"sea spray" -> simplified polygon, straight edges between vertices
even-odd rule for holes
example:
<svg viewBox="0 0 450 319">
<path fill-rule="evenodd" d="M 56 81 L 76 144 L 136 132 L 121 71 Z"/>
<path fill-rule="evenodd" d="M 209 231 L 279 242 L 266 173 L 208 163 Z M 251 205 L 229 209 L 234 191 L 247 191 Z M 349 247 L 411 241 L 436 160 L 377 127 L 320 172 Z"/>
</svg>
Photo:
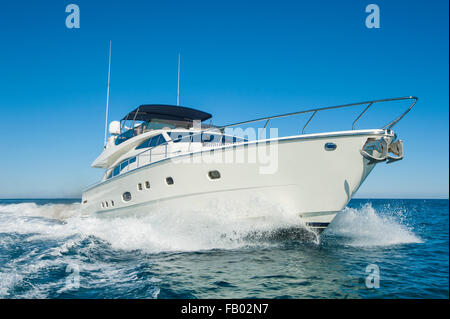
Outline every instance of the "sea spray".
<svg viewBox="0 0 450 319">
<path fill-rule="evenodd" d="M 145 215 L 133 216 L 132 211 L 122 217 L 106 217 L 94 214 L 87 216 L 82 212 L 79 203 L 66 205 L 60 204 L 37 205 L 33 203 L 12 204 L 0 206 L 0 213 L 3 213 L 3 222 L 0 226 L 0 231 L 9 231 L 32 234 L 33 238 L 50 238 L 75 237 L 81 240 L 90 236 L 94 236 L 109 243 L 113 248 L 129 250 L 141 249 L 151 253 L 174 251 L 193 251 L 215 249 L 234 249 L 247 246 L 264 245 L 273 244 L 274 239 L 280 238 L 280 230 L 287 229 L 292 230 L 284 233 L 292 236 L 293 230 L 298 229 L 309 235 L 309 240 L 317 242 L 317 236 L 303 224 L 296 214 L 288 212 L 281 207 L 267 202 L 259 198 L 250 198 L 247 203 L 224 201 L 211 202 L 210 207 L 204 209 L 188 208 L 170 209 L 162 207 L 151 209 Z M 51 223 L 48 219 L 55 219 Z M 9 217 L 9 222 L 4 219 Z"/>
<path fill-rule="evenodd" d="M 422 243 L 421 239 L 413 233 L 410 228 L 404 222 L 401 209 L 396 211 L 392 210 L 382 213 L 375 210 L 370 203 L 367 203 L 359 209 L 348 207 L 338 214 L 326 230 L 325 235 L 328 236 L 340 237 L 344 239 L 343 243 L 355 246 L 382 246 L 413 243 Z"/>
<path fill-rule="evenodd" d="M 169 209 L 162 207 L 152 209 L 146 214 L 138 217 L 132 216 L 127 216 L 119 218 L 107 218 L 93 217 L 86 219 L 74 219 L 68 220 L 68 225 L 75 224 L 80 233 L 93 235 L 103 239 L 110 243 L 114 248 L 123 249 L 140 249 L 150 252 L 185 251 L 194 251 L 216 249 L 235 249 L 246 246 L 271 245 L 264 235 L 270 236 L 278 230 L 286 228 L 306 228 L 298 216 L 290 213 L 277 205 L 273 205 L 257 198 L 252 198 L 250 203 L 237 203 L 222 201 L 211 202 L 210 207 L 202 209 L 188 208 Z"/>
<path fill-rule="evenodd" d="M 251 203 L 213 202 L 208 209 L 198 210 L 194 208 L 174 209 L 169 210 L 162 207 L 151 210 L 147 214 L 138 217 L 131 215 L 124 217 L 104 218 L 97 215 L 85 216 L 78 203 L 70 204 L 54 204 L 38 205 L 31 203 L 0 205 L 3 221 L 0 225 L 0 232 L 13 231 L 19 233 L 31 233 L 36 237 L 74 237 L 85 238 L 89 236 L 95 236 L 109 243 L 115 249 L 142 249 L 148 252 L 181 251 L 190 251 L 214 249 L 234 249 L 250 245 L 268 245 L 278 241 L 295 239 L 308 241 L 319 244 L 319 237 L 304 225 L 297 215 L 288 212 L 281 207 L 267 202 L 259 198 L 251 198 Z M 368 203 L 358 209 L 348 207 L 338 214 L 324 234 L 327 237 L 340 237 L 344 239 L 343 243 L 355 246 L 367 246 L 390 245 L 423 242 L 405 223 L 400 210 L 379 213 Z M 46 219 L 55 219 L 55 222 L 50 222 Z M 5 220 L 9 215 L 9 222 Z"/>
</svg>

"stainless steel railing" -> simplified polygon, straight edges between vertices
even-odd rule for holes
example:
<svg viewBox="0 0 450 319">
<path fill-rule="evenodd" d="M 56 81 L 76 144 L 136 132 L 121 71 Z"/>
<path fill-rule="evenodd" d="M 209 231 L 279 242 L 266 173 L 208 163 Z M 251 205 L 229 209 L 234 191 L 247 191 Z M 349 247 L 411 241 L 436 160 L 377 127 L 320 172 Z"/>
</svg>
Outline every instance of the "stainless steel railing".
<svg viewBox="0 0 450 319">
<path fill-rule="evenodd" d="M 311 109 L 302 111 L 295 112 L 272 116 L 260 118 L 252 120 L 240 122 L 233 124 L 220 127 L 218 128 L 225 128 L 229 127 L 242 125 L 262 121 L 266 121 L 265 126 L 266 128 L 269 122 L 269 121 L 273 119 L 287 117 L 296 115 L 309 113 L 313 113 L 305 125 L 302 130 L 302 135 L 306 127 L 308 126 L 312 119 L 318 112 L 323 111 L 344 108 L 358 106 L 368 104 L 366 108 L 359 115 L 354 121 L 352 125 L 352 129 L 354 129 L 356 123 L 363 115 L 372 105 L 377 103 L 398 101 L 407 100 L 413 100 L 412 104 L 397 118 L 391 122 L 381 128 L 384 129 L 390 129 L 404 117 L 412 108 L 417 102 L 418 98 L 413 96 L 409 96 L 407 97 L 402 97 L 376 100 L 346 104 L 326 107 L 316 108 Z"/>
</svg>

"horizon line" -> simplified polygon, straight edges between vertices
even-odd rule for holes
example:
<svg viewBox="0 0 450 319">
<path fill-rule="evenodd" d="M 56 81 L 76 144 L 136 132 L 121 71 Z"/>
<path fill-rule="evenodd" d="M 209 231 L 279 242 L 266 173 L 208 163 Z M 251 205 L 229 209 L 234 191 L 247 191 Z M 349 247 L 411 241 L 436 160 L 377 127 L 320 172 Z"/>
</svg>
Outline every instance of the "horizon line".
<svg viewBox="0 0 450 319">
<path fill-rule="evenodd" d="M 410 199 L 421 200 L 435 199 L 438 200 L 449 200 L 450 198 L 448 197 L 355 197 L 350 199 L 356 199 L 382 199 L 403 200 Z M 56 200 L 63 199 L 80 200 L 81 202 L 81 197 L 26 197 L 8 198 L 4 198 L 0 197 L 0 200 Z"/>
</svg>

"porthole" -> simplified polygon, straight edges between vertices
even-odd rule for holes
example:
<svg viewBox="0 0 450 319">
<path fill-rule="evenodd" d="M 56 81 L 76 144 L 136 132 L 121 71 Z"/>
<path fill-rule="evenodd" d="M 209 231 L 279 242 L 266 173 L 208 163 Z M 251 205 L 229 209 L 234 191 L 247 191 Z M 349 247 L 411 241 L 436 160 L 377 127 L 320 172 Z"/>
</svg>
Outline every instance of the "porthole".
<svg viewBox="0 0 450 319">
<path fill-rule="evenodd" d="M 124 192 L 122 196 L 123 201 L 127 202 L 131 200 L 132 198 L 132 196 L 130 192 Z"/>
<path fill-rule="evenodd" d="M 324 147 L 326 151 L 332 151 L 336 150 L 337 146 L 335 143 L 328 142 L 330 143 L 326 143 Z"/>
<path fill-rule="evenodd" d="M 216 170 L 212 170 L 214 171 L 209 171 L 208 173 L 208 177 L 211 179 L 219 179 L 221 176 L 220 172 Z"/>
<path fill-rule="evenodd" d="M 150 182 L 148 181 L 145 182 L 145 187 L 146 189 L 150 189 Z"/>
<path fill-rule="evenodd" d="M 174 183 L 174 181 L 172 177 L 166 177 L 166 183 L 169 185 L 173 185 Z"/>
<path fill-rule="evenodd" d="M 143 188 L 142 183 L 138 183 L 137 187 L 140 192 Z"/>
</svg>

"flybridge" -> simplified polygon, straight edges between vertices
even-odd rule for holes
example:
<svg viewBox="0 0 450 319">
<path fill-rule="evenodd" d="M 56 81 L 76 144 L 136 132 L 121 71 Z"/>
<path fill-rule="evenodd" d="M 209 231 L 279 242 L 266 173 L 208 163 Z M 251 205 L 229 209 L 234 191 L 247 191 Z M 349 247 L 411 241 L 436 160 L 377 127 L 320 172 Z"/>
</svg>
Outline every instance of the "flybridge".
<svg viewBox="0 0 450 319">
<path fill-rule="evenodd" d="M 117 137 L 115 140 L 115 144 L 117 145 L 135 136 L 154 129 L 171 128 L 185 128 L 187 129 L 193 127 L 195 121 L 203 122 L 204 121 L 212 118 L 211 114 L 198 110 L 186 107 L 169 105 L 155 104 L 148 105 L 142 105 L 129 113 L 120 122 L 112 122 L 111 124 L 116 127 L 113 131 L 110 127 L 110 133 L 114 133 Z M 130 129 L 124 130 L 125 123 L 131 121 Z M 136 124 L 137 121 L 143 123 Z"/>
</svg>

